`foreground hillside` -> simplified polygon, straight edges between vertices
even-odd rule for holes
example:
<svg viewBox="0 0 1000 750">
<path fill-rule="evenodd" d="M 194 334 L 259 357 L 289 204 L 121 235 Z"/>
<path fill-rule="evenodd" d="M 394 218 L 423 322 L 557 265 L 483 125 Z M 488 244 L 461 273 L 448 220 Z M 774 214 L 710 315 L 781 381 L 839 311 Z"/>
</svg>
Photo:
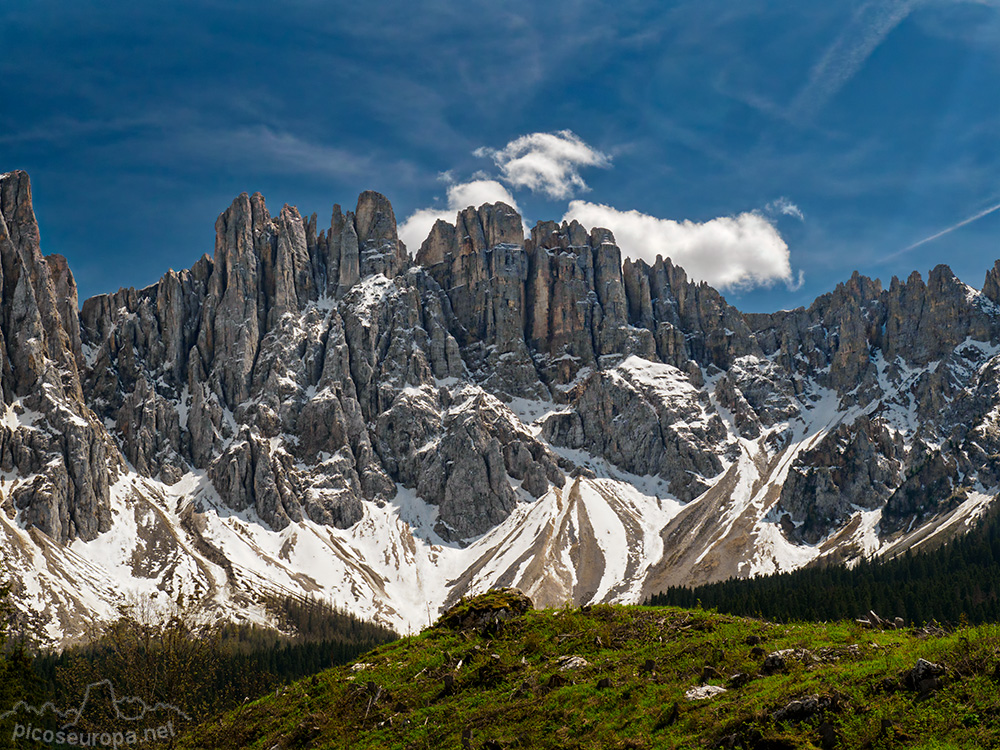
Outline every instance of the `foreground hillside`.
<svg viewBox="0 0 1000 750">
<path fill-rule="evenodd" d="M 575 609 L 518 611 L 527 603 L 517 592 L 494 592 L 460 604 L 431 629 L 372 651 L 352 666 L 329 670 L 191 731 L 180 745 L 189 748 L 644 748 L 720 747 L 779 748 L 997 747 L 1000 742 L 998 679 L 999 626 L 984 626 L 947 633 L 935 628 L 872 630 L 852 622 L 782 625 L 697 610 L 600 605 Z"/>
</svg>

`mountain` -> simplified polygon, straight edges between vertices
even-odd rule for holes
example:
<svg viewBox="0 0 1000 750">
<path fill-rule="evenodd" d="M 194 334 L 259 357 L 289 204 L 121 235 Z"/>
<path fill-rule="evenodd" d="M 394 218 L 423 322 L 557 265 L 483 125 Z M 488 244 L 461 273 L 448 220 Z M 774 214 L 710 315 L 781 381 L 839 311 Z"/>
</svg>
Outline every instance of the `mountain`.
<svg viewBox="0 0 1000 750">
<path fill-rule="evenodd" d="M 0 175 L 0 254 L 2 261 L 0 471 L 0 547 L 30 610 L 54 640 L 69 641 L 135 598 L 198 609 L 204 617 L 268 622 L 265 600 L 273 594 L 317 597 L 406 632 L 426 625 L 460 596 L 496 586 L 518 586 L 539 604 L 633 602 L 672 585 L 704 583 L 829 561 L 845 562 L 938 543 L 964 530 L 991 505 L 1000 484 L 1000 261 L 977 291 L 942 266 L 888 286 L 857 274 L 806 309 L 745 315 L 666 259 L 623 261 L 610 231 L 540 221 L 525 239 L 520 215 L 502 203 L 467 208 L 450 224 L 440 220 L 413 256 L 398 239 L 392 207 L 379 193 L 362 192 L 353 211 L 334 206 L 328 229 L 286 205 L 272 217 L 261 195 L 240 195 L 217 220 L 214 254 L 141 290 L 124 289 L 78 303 L 74 279 L 63 257 L 43 256 L 27 174 Z"/>
</svg>

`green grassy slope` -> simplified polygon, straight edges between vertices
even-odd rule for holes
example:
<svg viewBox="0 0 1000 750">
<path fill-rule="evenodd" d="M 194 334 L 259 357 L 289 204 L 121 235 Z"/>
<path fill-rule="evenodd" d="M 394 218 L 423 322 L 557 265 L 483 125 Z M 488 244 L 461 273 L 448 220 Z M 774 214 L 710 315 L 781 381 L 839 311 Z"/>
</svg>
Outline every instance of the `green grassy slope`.
<svg viewBox="0 0 1000 750">
<path fill-rule="evenodd" d="M 852 623 L 779 625 L 699 610 L 601 605 L 582 609 L 530 611 L 495 627 L 472 627 L 459 616 L 415 636 L 382 646 L 362 657 L 354 667 L 338 667 L 302 681 L 187 733 L 180 746 L 191 748 L 550 748 L 685 748 L 718 747 L 785 748 L 1000 747 L 1000 626 L 986 625 L 935 635 L 913 630 L 872 631 Z M 920 657 L 942 666 L 947 671 L 918 688 L 905 678 Z M 727 691 L 703 700 L 689 700 L 685 692 L 704 684 L 729 687 Z M 487 610 L 507 607 L 506 595 L 493 593 L 471 604 Z M 769 654 L 790 648 L 781 665 Z M 581 657 L 587 664 L 567 664 L 567 657 Z"/>
</svg>

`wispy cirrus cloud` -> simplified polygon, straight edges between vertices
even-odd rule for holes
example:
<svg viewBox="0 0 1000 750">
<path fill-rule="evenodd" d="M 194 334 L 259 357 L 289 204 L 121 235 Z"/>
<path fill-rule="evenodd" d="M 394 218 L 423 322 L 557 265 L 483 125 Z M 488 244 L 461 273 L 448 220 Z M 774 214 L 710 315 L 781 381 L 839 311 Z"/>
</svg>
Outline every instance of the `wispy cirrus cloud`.
<svg viewBox="0 0 1000 750">
<path fill-rule="evenodd" d="M 331 145 L 302 136 L 282 127 L 262 124 L 224 128 L 213 127 L 192 112 L 177 112 L 167 126 L 165 116 L 154 114 L 141 119 L 109 123 L 102 127 L 95 126 L 89 130 L 98 133 L 113 132 L 119 135 L 115 142 L 98 147 L 112 152 L 117 156 L 137 154 L 153 163 L 171 165 L 178 163 L 193 164 L 209 168 L 220 166 L 252 164 L 254 170 L 272 174 L 305 174 L 334 177 L 374 174 L 376 161 L 371 154 Z M 22 134 L 23 139 L 30 137 L 45 142 L 56 142 L 62 131 L 54 127 L 43 131 Z M 405 168 L 405 162 L 398 162 L 394 165 L 398 172 Z M 71 129 L 77 126 L 72 123 L 66 126 Z M 0 136 L 0 144 L 4 143 L 4 136 Z"/>
<path fill-rule="evenodd" d="M 980 211 L 959 222 L 933 234 L 917 241 L 908 246 L 888 255 L 881 259 L 882 263 L 892 260 L 923 245 L 930 243 L 946 235 L 981 219 L 995 212 L 1000 211 L 1000 202 Z"/>
<path fill-rule="evenodd" d="M 134 132 L 153 127 L 159 128 L 162 123 L 152 116 L 86 120 L 71 117 L 59 116 L 24 130 L 13 130 L 0 134 L 0 144 L 30 144 L 51 145 L 72 144 L 80 139 L 92 136 Z"/>
<path fill-rule="evenodd" d="M 804 282 L 802 272 L 796 278 L 792 271 L 788 246 L 772 223 L 759 212 L 745 212 L 736 216 L 716 218 L 702 223 L 658 218 L 635 210 L 622 211 L 606 205 L 576 200 L 571 202 L 563 220 L 576 219 L 586 227 L 601 226 L 611 230 L 624 254 L 653 263 L 658 254 L 670 258 L 694 279 L 707 282 L 718 289 L 744 289 L 782 282 L 794 291 Z"/>
<path fill-rule="evenodd" d="M 562 130 L 554 133 L 537 132 L 517 137 L 500 150 L 482 147 L 473 152 L 476 156 L 492 158 L 500 170 L 501 178 L 514 188 L 526 188 L 534 192 L 540 192 L 554 199 L 570 198 L 577 191 L 585 191 L 589 189 L 579 172 L 582 167 L 597 167 L 606 168 L 611 166 L 611 157 L 587 144 L 570 130 Z"/>
<path fill-rule="evenodd" d="M 859 8 L 848 25 L 837 37 L 812 68 L 807 83 L 799 92 L 788 109 L 788 116 L 794 121 L 811 120 L 862 68 L 872 54 L 892 31 L 908 16 L 917 4 L 917 0 L 870 0 Z"/>
<path fill-rule="evenodd" d="M 764 211 L 770 215 L 780 215 L 793 217 L 801 221 L 805 221 L 805 216 L 799 207 L 786 197 L 782 196 L 770 202 L 765 206 Z"/>
<path fill-rule="evenodd" d="M 309 140 L 287 131 L 279 130 L 263 125 L 257 125 L 217 133 L 207 130 L 196 129 L 188 132 L 180 138 L 179 148 L 202 152 L 206 157 L 221 161 L 244 160 L 258 160 L 259 166 L 273 172 L 288 173 L 303 173 L 336 176 L 351 174 L 368 174 L 374 170 L 371 158 L 348 150 Z"/>
</svg>

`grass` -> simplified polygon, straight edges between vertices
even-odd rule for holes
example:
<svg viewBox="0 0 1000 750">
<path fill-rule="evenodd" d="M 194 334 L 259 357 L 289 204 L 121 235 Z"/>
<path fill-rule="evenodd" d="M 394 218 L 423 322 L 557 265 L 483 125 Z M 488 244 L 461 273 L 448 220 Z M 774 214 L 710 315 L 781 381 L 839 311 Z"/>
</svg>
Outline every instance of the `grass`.
<svg viewBox="0 0 1000 750">
<path fill-rule="evenodd" d="M 463 628 L 447 616 L 434 628 L 373 650 L 351 667 L 336 668 L 299 682 L 189 732 L 179 746 L 191 748 L 400 748 L 692 748 L 715 747 L 778 748 L 976 748 L 1000 746 L 1000 626 L 987 624 L 933 637 L 917 630 L 871 631 L 851 622 L 782 625 L 699 610 L 599 605 L 582 609 L 532 610 L 496 627 Z M 904 677 L 920 657 L 947 668 L 936 688 L 922 693 L 907 686 Z M 685 692 L 704 683 L 730 688 L 707 700 L 688 700 Z M 459 605 L 478 612 L 507 606 L 495 591 L 492 602 L 474 601 Z M 792 648 L 782 668 L 765 668 L 766 655 Z M 816 696 L 813 712 L 789 709 L 791 701 Z M 564 671 L 561 657 L 581 656 L 588 665 Z"/>
</svg>

